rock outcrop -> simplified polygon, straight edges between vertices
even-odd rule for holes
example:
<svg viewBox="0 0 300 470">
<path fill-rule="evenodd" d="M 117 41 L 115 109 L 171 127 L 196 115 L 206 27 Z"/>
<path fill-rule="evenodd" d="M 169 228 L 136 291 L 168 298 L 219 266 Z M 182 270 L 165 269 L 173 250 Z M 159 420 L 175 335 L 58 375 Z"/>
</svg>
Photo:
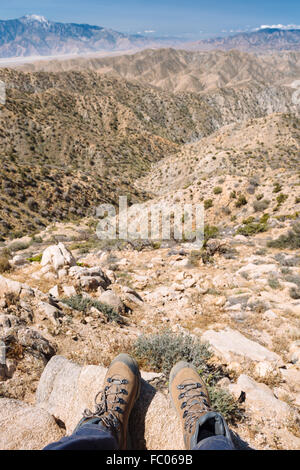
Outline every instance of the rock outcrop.
<svg viewBox="0 0 300 470">
<path fill-rule="evenodd" d="M 224 361 L 224 360 L 229 363 L 238 358 L 240 360 L 249 360 L 257 362 L 266 361 L 270 362 L 274 364 L 282 362 L 280 356 L 257 343 L 247 338 L 237 331 L 228 328 L 228 329 L 217 332 L 218 331 L 210 330 L 206 331 L 202 336 L 202 340 L 208 342 L 212 347 L 215 353 Z"/>
<path fill-rule="evenodd" d="M 47 411 L 33 406 L 28 405 L 20 401 L 4 398 L 0 398 L 0 450 L 39 450 L 46 446 L 49 442 L 53 442 L 59 440 L 63 436 L 63 432 L 54 419 Z"/>
<path fill-rule="evenodd" d="M 59 243 L 58 245 L 53 245 L 48 247 L 44 252 L 42 257 L 41 264 L 43 267 L 48 265 L 52 266 L 55 271 L 57 272 L 61 269 L 67 266 L 67 267 L 76 266 L 76 261 L 71 252 L 67 249 L 63 243 Z"/>
</svg>

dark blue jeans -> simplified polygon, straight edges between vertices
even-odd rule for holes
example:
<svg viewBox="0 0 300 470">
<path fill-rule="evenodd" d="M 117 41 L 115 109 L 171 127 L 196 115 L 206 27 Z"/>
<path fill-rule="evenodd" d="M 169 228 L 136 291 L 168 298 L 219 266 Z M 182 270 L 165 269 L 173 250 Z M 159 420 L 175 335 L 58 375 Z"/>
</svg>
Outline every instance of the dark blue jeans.
<svg viewBox="0 0 300 470">
<path fill-rule="evenodd" d="M 96 424 L 86 424 L 81 427 L 70 436 L 62 438 L 59 442 L 49 444 L 44 450 L 118 450 L 118 445 L 113 435 L 103 426 Z M 201 440 L 193 450 L 234 450 L 230 440 L 223 436 L 214 436 Z"/>
</svg>

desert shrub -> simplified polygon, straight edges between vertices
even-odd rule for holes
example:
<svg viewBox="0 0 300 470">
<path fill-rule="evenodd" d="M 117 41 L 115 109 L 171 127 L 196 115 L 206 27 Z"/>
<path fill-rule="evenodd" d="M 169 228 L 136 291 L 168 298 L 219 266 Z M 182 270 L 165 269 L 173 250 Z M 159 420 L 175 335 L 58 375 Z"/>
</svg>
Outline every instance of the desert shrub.
<svg viewBox="0 0 300 470">
<path fill-rule="evenodd" d="M 11 268 L 11 266 L 9 260 L 6 256 L 0 256 L 0 273 L 4 273 L 9 271 Z"/>
<path fill-rule="evenodd" d="M 281 235 L 280 237 L 274 240 L 268 242 L 268 246 L 270 247 L 277 248 L 283 248 L 296 249 L 300 248 L 300 223 L 295 223 L 290 231 L 286 234 Z"/>
<path fill-rule="evenodd" d="M 299 300 L 300 298 L 300 287 L 292 287 L 289 292 L 291 298 L 297 300 Z"/>
<path fill-rule="evenodd" d="M 274 257 L 274 258 L 281 266 L 290 267 L 295 267 L 300 265 L 300 256 L 291 257 L 287 257 L 282 253 L 277 253 Z"/>
<path fill-rule="evenodd" d="M 275 290 L 275 289 L 279 289 L 281 286 L 280 282 L 279 281 L 276 277 L 272 276 L 271 275 L 268 279 L 268 284 L 271 288 Z"/>
<path fill-rule="evenodd" d="M 159 333 L 145 336 L 140 336 L 133 345 L 133 353 L 140 362 L 142 367 L 146 367 L 155 372 L 162 372 L 167 379 L 171 369 L 177 362 L 182 360 L 193 364 L 207 385 L 213 409 L 222 413 L 228 421 L 233 422 L 242 417 L 242 412 L 238 404 L 229 393 L 216 385 L 217 381 L 225 375 L 222 369 L 213 366 L 208 362 L 212 354 L 207 344 L 203 343 L 198 339 L 188 335 L 172 333 L 169 329 Z"/>
<path fill-rule="evenodd" d="M 251 185 L 247 187 L 247 193 L 250 194 L 254 194 L 256 190 L 256 187 L 255 187 Z"/>
<path fill-rule="evenodd" d="M 258 187 L 260 184 L 260 180 L 258 176 L 255 176 L 251 177 L 249 181 L 252 186 Z"/>
<path fill-rule="evenodd" d="M 60 300 L 70 307 L 76 310 L 86 313 L 92 306 L 104 314 L 107 318 L 110 323 L 114 321 L 121 324 L 123 321 L 122 317 L 111 307 L 96 300 L 91 298 L 82 297 L 81 295 L 77 295 L 67 298 Z"/>
<path fill-rule="evenodd" d="M 213 202 L 212 199 L 208 199 L 204 201 L 204 207 L 206 210 L 212 207 L 213 206 Z"/>
<path fill-rule="evenodd" d="M 204 247 L 205 247 L 209 239 L 217 238 L 219 231 L 218 227 L 209 225 L 210 224 L 206 224 L 204 227 Z"/>
<path fill-rule="evenodd" d="M 226 215 L 230 215 L 231 213 L 231 209 L 230 211 L 229 207 L 223 206 L 222 208 L 222 212 Z"/>
<path fill-rule="evenodd" d="M 219 247 L 217 247 L 215 253 L 207 249 L 207 243 L 210 239 L 217 238 L 219 231 L 218 227 L 207 224 L 204 228 L 204 234 L 203 247 L 199 250 L 194 250 L 190 252 L 189 257 L 189 261 L 192 266 L 198 266 L 199 261 L 202 260 L 206 264 L 212 262 L 214 254 L 217 252 L 224 253 Z"/>
<path fill-rule="evenodd" d="M 275 182 L 273 189 L 273 193 L 278 193 L 282 190 L 282 186 L 277 182 L 276 184 Z"/>
<path fill-rule="evenodd" d="M 222 188 L 219 186 L 218 186 L 214 188 L 213 192 L 216 196 L 217 195 L 222 193 Z"/>
<path fill-rule="evenodd" d="M 242 412 L 238 404 L 231 394 L 228 391 L 217 386 L 212 385 L 208 386 L 208 390 L 212 405 L 213 409 L 217 412 L 221 413 L 228 422 L 233 422 L 242 418 Z"/>
<path fill-rule="evenodd" d="M 43 239 L 40 237 L 33 236 L 32 239 L 32 243 L 36 243 L 40 244 L 43 243 Z"/>
<path fill-rule="evenodd" d="M 235 204 L 237 208 L 239 208 L 247 204 L 247 200 L 245 196 L 243 195 L 239 195 L 239 196 Z"/>
<path fill-rule="evenodd" d="M 211 353 L 207 345 L 189 335 L 179 334 L 174 333 L 169 330 L 165 330 L 157 334 L 139 336 L 134 344 L 133 349 L 134 355 L 147 367 L 156 372 L 161 372 L 168 376 L 173 366 L 180 360 L 184 360 L 192 364 L 203 372 L 208 371 L 207 361 L 211 358 Z"/>
<path fill-rule="evenodd" d="M 237 196 L 236 191 L 232 191 L 230 194 L 230 198 L 232 199 L 236 199 Z"/>
<path fill-rule="evenodd" d="M 201 259 L 202 259 L 202 250 L 192 250 L 189 255 L 189 261 L 191 265 L 196 267 Z"/>
<path fill-rule="evenodd" d="M 27 249 L 30 245 L 30 243 L 28 242 L 15 241 L 9 245 L 9 249 L 13 252 L 19 251 Z"/>
<path fill-rule="evenodd" d="M 156 242 L 153 241 L 151 244 L 153 249 L 156 250 L 160 249 L 161 247 L 161 242 L 158 241 Z"/>
<path fill-rule="evenodd" d="M 276 197 L 276 198 L 278 205 L 280 205 L 285 202 L 288 198 L 288 195 L 281 193 Z"/>
<path fill-rule="evenodd" d="M 296 204 L 300 203 L 300 197 L 296 197 L 295 200 L 295 204 Z"/>
<path fill-rule="evenodd" d="M 31 197 L 27 200 L 27 204 L 28 208 L 32 211 L 37 211 L 38 207 L 38 205 L 35 198 Z"/>
<path fill-rule="evenodd" d="M 260 193 L 261 194 L 257 194 L 256 197 L 257 201 L 259 201 L 263 199 L 264 198 L 264 194 Z"/>
<path fill-rule="evenodd" d="M 264 232 L 268 230 L 268 226 L 267 222 L 269 217 L 267 213 L 257 222 L 256 223 L 254 217 L 248 217 L 250 218 L 244 220 L 242 226 L 238 228 L 237 233 L 246 236 L 250 236 L 255 234 Z"/>
<path fill-rule="evenodd" d="M 294 274 L 290 272 L 286 275 L 285 280 L 288 282 L 296 284 L 300 289 L 300 275 Z"/>
<path fill-rule="evenodd" d="M 41 254 L 34 256 L 27 259 L 30 262 L 39 262 L 40 264 L 43 255 Z"/>
<path fill-rule="evenodd" d="M 270 201 L 266 199 L 262 199 L 264 200 L 257 200 L 253 202 L 253 209 L 257 212 L 262 212 L 267 209 L 270 203 Z"/>
</svg>

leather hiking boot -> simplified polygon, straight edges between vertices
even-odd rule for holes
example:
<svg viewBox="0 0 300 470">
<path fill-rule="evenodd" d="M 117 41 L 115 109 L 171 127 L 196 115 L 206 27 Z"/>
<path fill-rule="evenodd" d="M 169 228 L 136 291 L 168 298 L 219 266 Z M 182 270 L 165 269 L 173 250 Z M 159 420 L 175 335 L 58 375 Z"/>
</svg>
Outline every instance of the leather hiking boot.
<svg viewBox="0 0 300 470">
<path fill-rule="evenodd" d="M 227 437 L 231 441 L 230 432 L 224 419 L 221 414 L 211 411 L 211 404 L 207 388 L 194 366 L 183 361 L 176 364 L 171 371 L 169 385 L 169 389 L 171 400 L 181 420 L 183 429 L 185 447 L 188 451 L 192 449 L 201 441 L 209 437 L 221 435 Z"/>
<path fill-rule="evenodd" d="M 126 354 L 121 354 L 114 359 L 109 368 L 104 381 L 104 389 L 97 394 L 95 400 L 95 411 L 85 410 L 82 418 L 75 431 L 80 427 L 86 424 L 98 424 L 104 426 L 113 434 L 117 441 L 120 450 L 126 449 L 127 445 L 127 430 L 129 417 L 133 407 L 140 394 L 141 378 L 137 362 L 130 356 Z"/>
</svg>

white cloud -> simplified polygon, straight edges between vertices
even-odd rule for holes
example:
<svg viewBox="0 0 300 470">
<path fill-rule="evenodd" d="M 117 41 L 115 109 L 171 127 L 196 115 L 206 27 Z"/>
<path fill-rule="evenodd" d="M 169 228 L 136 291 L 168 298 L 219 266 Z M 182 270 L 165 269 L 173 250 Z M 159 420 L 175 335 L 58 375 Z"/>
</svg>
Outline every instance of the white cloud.
<svg viewBox="0 0 300 470">
<path fill-rule="evenodd" d="M 269 28 L 270 29 L 280 29 L 285 30 L 296 29 L 300 29 L 300 25 L 290 24 L 288 25 L 279 24 L 275 25 L 261 25 L 260 27 L 256 28 L 255 27 L 255 32 L 256 31 Z"/>
<path fill-rule="evenodd" d="M 147 34 L 151 33 L 155 33 L 157 31 L 153 30 L 145 30 L 144 33 L 149 33 Z"/>
</svg>

